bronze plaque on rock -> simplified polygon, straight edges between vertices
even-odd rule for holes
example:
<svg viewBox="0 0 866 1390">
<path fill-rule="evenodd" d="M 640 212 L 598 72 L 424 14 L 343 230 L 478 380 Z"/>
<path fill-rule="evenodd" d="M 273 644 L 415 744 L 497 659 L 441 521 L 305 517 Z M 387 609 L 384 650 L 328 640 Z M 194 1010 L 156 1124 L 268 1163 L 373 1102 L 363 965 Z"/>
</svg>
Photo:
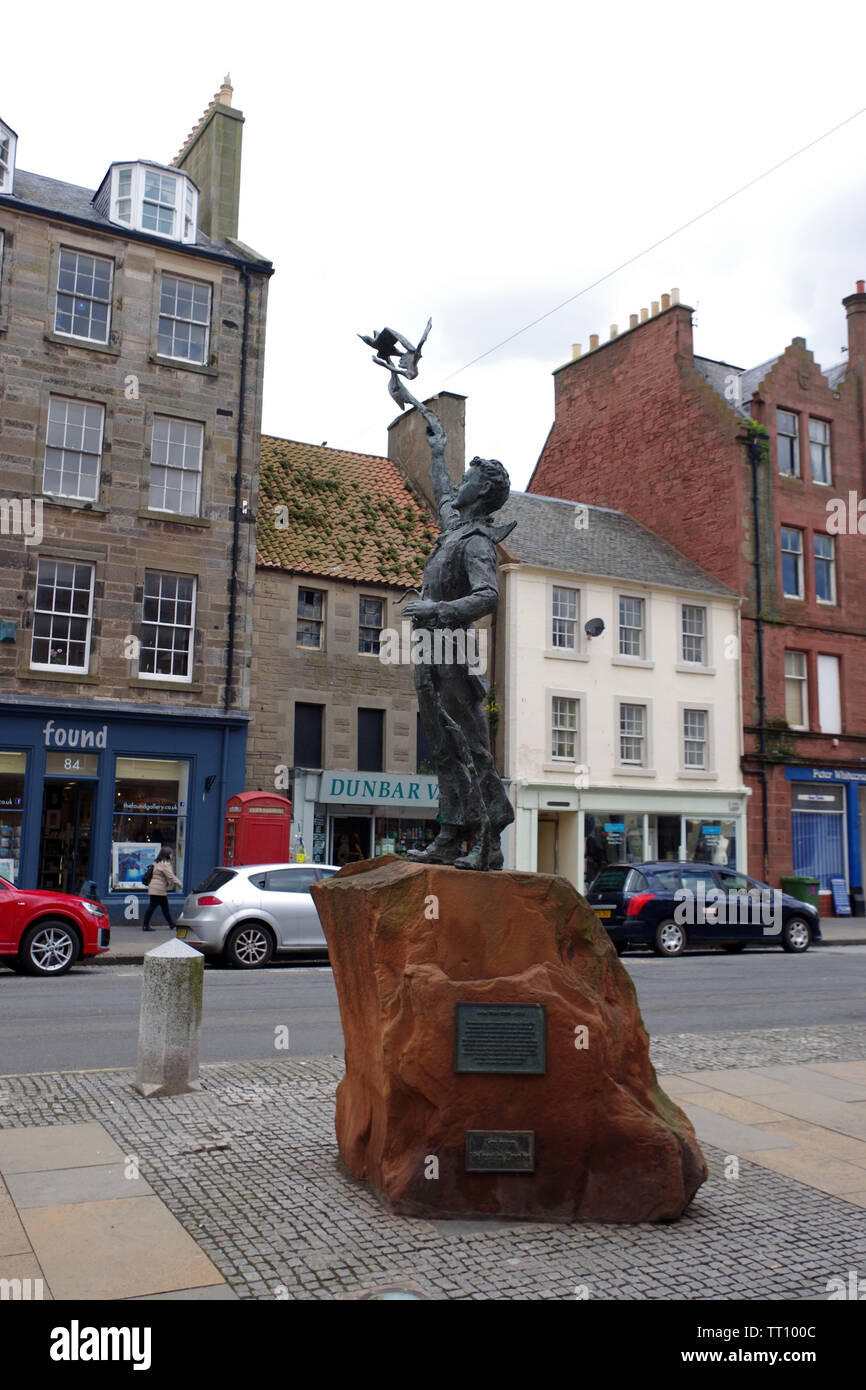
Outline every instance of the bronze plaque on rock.
<svg viewBox="0 0 866 1390">
<path fill-rule="evenodd" d="M 465 1172 L 535 1172 L 535 1131 L 466 1131 Z"/>
<path fill-rule="evenodd" d="M 457 1003 L 455 1007 L 455 1073 L 545 1074 L 546 1070 L 546 1009 L 544 1005 L 493 1003 L 489 1004 Z"/>
</svg>

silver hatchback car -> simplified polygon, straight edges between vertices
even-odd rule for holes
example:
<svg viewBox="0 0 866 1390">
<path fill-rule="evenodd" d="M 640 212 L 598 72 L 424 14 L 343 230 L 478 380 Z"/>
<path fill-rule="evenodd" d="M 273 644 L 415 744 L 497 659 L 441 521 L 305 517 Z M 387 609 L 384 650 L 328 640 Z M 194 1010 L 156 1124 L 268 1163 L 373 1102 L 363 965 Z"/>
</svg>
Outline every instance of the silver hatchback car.
<svg viewBox="0 0 866 1390">
<path fill-rule="evenodd" d="M 242 970 L 264 967 L 275 953 L 328 949 L 309 888 L 338 871 L 335 866 L 307 863 L 215 868 L 185 901 L 177 923 L 177 937 L 206 954 L 220 954 L 231 965 Z"/>
</svg>

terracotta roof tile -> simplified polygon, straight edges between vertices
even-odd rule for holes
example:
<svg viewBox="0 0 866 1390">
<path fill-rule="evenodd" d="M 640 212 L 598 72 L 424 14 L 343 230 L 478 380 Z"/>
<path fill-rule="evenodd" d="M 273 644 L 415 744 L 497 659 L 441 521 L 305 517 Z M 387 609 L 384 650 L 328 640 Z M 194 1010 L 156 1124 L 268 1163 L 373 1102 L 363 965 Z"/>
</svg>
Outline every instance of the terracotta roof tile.
<svg viewBox="0 0 866 1390">
<path fill-rule="evenodd" d="M 257 537 L 257 563 L 261 566 L 362 582 L 406 587 L 419 585 L 425 562 L 439 528 L 410 491 L 393 463 L 388 459 L 262 435 Z"/>
</svg>

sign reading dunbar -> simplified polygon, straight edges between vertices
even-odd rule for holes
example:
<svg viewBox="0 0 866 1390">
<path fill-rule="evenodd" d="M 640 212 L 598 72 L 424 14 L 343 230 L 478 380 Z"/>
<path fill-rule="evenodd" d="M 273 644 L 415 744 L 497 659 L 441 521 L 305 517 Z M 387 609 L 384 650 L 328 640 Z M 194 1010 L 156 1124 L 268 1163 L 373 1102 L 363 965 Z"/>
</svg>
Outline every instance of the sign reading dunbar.
<svg viewBox="0 0 866 1390">
<path fill-rule="evenodd" d="M 434 776 L 410 775 L 357 774 L 344 771 L 327 771 L 322 773 L 319 801 L 323 803 L 336 803 L 377 806 L 383 805 L 434 808 L 438 806 L 439 794 L 438 778 Z"/>
</svg>

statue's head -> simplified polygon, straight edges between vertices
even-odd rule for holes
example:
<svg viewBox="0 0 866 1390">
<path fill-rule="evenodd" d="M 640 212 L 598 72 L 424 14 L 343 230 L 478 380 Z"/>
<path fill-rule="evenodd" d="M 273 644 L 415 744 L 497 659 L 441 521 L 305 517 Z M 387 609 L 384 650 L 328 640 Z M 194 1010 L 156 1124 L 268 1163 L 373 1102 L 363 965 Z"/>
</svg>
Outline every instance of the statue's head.
<svg viewBox="0 0 866 1390">
<path fill-rule="evenodd" d="M 475 515 L 485 515 L 498 511 L 507 501 L 510 491 L 510 480 L 506 470 L 499 460 L 474 457 L 454 497 L 454 504 L 458 510 L 470 512 Z"/>
</svg>

